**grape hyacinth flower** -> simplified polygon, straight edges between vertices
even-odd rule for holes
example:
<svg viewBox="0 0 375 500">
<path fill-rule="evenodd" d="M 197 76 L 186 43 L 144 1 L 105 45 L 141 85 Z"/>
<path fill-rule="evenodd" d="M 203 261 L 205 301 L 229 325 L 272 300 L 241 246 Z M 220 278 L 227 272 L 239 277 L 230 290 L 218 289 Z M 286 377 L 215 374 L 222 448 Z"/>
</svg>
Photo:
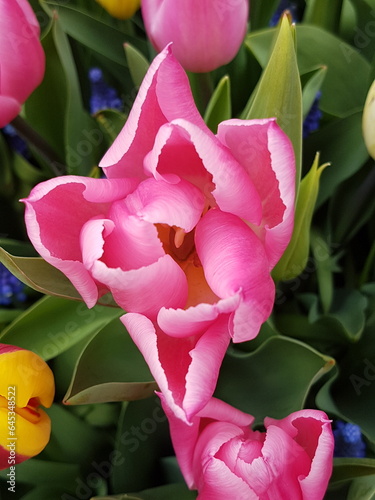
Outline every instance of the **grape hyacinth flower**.
<svg viewBox="0 0 375 500">
<path fill-rule="evenodd" d="M 303 123 L 303 138 L 307 137 L 313 132 L 319 129 L 321 117 L 322 117 L 322 113 L 319 107 L 319 103 L 321 96 L 320 90 L 316 95 L 315 99 L 310 109 L 310 110 Z"/>
<path fill-rule="evenodd" d="M 351 423 L 346 423 L 342 421 L 337 421 L 333 432 L 335 441 L 334 456 L 337 457 L 347 457 L 364 458 L 366 455 L 366 445 L 363 439 L 361 431 L 359 426 Z"/>
<path fill-rule="evenodd" d="M 12 125 L 8 124 L 1 130 L 5 136 L 5 138 L 11 149 L 18 153 L 26 159 L 30 158 L 30 152 L 28 148 L 27 144 L 17 133 L 15 129 Z"/>
<path fill-rule="evenodd" d="M 293 22 L 298 22 L 299 20 L 298 11 L 298 7 L 296 3 L 289 0 L 280 0 L 279 4 L 270 21 L 269 24 L 270 27 L 274 27 L 277 25 L 282 14 L 285 10 L 288 10 L 292 16 Z"/>
<path fill-rule="evenodd" d="M 117 93 L 116 89 L 108 85 L 104 79 L 102 69 L 94 67 L 89 70 L 89 78 L 91 85 L 90 112 L 94 114 L 101 110 L 110 108 L 111 109 L 122 110 L 123 104 Z"/>
<path fill-rule="evenodd" d="M 8 306 L 12 305 L 15 301 L 20 302 L 26 302 L 26 295 L 24 292 L 25 285 L 15 276 L 2 264 L 0 262 L 0 306 Z"/>
</svg>

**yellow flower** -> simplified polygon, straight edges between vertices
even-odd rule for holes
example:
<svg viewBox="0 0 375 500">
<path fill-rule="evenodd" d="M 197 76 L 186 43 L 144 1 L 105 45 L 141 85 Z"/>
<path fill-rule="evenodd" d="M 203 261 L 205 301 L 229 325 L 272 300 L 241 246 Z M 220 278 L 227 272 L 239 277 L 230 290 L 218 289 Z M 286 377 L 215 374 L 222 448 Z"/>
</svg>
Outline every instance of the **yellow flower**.
<svg viewBox="0 0 375 500">
<path fill-rule="evenodd" d="M 364 108 L 362 123 L 363 135 L 366 146 L 370 156 L 375 159 L 375 79 L 368 92 Z"/>
<path fill-rule="evenodd" d="M 51 407 L 54 396 L 54 380 L 52 372 L 46 363 L 35 353 L 10 345 L 0 344 L 0 469 L 8 468 L 40 453 L 48 443 L 50 437 L 51 425 L 50 418 L 39 406 Z"/>
<path fill-rule="evenodd" d="M 121 19 L 126 19 L 131 18 L 138 9 L 139 9 L 141 0 L 97 0 L 98 3 L 110 14 L 114 17 Z"/>
</svg>

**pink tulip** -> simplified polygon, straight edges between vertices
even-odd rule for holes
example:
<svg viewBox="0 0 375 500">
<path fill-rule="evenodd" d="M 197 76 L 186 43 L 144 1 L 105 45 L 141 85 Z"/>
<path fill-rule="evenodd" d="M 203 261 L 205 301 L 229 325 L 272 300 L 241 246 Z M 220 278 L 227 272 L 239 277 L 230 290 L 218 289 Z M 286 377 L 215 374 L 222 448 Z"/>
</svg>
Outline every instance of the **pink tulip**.
<svg viewBox="0 0 375 500">
<path fill-rule="evenodd" d="M 322 500 L 324 496 L 332 470 L 334 441 L 330 423 L 325 413 L 317 410 L 299 410 L 280 420 L 266 418 L 264 424 L 267 432 L 253 431 L 250 426 L 254 420 L 252 416 L 244 413 L 219 400 L 212 398 L 205 407 L 195 416 L 191 425 L 187 425 L 170 410 L 163 394 L 159 394 L 169 420 L 172 441 L 181 470 L 190 489 L 198 489 L 198 500 L 205 500 L 221 498 L 233 498 L 240 500 Z"/>
<path fill-rule="evenodd" d="M 41 82 L 44 76 L 45 64 L 45 56 L 39 40 L 40 28 L 35 15 L 27 0 L 0 0 L 0 127 L 4 127 L 19 114 L 22 105 L 33 91 Z"/>
<path fill-rule="evenodd" d="M 232 120 L 222 123 L 216 137 L 205 125 L 195 106 L 186 75 L 168 47 L 155 59 L 146 76 L 125 126 L 101 162 L 108 179 L 67 176 L 49 180 L 36 186 L 26 200 L 26 225 L 30 239 L 41 256 L 64 273 L 75 286 L 88 306 L 92 307 L 101 295 L 110 291 L 120 307 L 129 312 L 140 313 L 157 322 L 163 333 L 178 337 L 203 334 L 222 315 L 227 315 L 229 331 L 235 343 L 253 338 L 272 310 L 275 288 L 269 273 L 288 245 L 293 226 L 295 172 L 293 150 L 289 140 L 273 119 L 248 121 Z"/>
<path fill-rule="evenodd" d="M 147 34 L 157 51 L 161 51 L 169 42 L 173 42 L 173 53 L 185 69 L 194 72 L 208 72 L 230 62 L 236 55 L 246 34 L 248 14 L 248 0 L 200 0 L 196 1 L 186 0 L 142 0 L 142 13 Z"/>
</svg>

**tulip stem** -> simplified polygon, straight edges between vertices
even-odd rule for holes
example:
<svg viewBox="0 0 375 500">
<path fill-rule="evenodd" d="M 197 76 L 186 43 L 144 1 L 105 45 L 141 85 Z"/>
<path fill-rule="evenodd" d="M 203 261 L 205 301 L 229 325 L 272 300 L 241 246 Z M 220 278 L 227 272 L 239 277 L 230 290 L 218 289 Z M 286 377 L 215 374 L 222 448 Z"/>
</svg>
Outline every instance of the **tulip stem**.
<svg viewBox="0 0 375 500">
<path fill-rule="evenodd" d="M 213 84 L 210 73 L 188 73 L 189 78 L 192 91 L 196 105 L 198 109 L 202 116 L 204 115 L 206 109 L 214 89 Z"/>
<path fill-rule="evenodd" d="M 20 116 L 17 116 L 11 123 L 19 135 L 27 142 L 34 147 L 38 154 L 43 157 L 49 168 L 55 176 L 63 175 L 66 171 L 66 166 L 61 162 L 53 148 L 47 143 L 45 139 Z"/>
</svg>

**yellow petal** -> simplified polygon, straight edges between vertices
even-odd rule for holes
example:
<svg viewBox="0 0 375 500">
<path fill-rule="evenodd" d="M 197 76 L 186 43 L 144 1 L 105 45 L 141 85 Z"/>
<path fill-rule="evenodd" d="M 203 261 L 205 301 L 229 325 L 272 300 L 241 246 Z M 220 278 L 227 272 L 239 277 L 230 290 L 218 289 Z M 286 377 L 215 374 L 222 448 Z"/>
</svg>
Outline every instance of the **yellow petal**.
<svg viewBox="0 0 375 500">
<path fill-rule="evenodd" d="M 140 6 L 140 0 L 96 0 L 108 13 L 117 18 L 122 20 L 131 18 Z"/>
<path fill-rule="evenodd" d="M 363 135 L 366 146 L 369 153 L 371 157 L 375 159 L 375 79 L 368 92 L 364 108 L 362 123 Z"/>
<path fill-rule="evenodd" d="M 21 349 L 8 352 L 0 353 L 0 395 L 9 400 L 8 394 L 11 387 L 14 387 L 15 397 L 15 404 L 19 407 L 26 407 L 31 398 L 37 398 L 42 406 L 50 407 L 53 401 L 54 395 L 54 380 L 52 371 L 46 363 L 37 355 L 30 351 Z"/>
<path fill-rule="evenodd" d="M 32 457 L 40 453 L 45 447 L 49 441 L 51 429 L 51 422 L 49 417 L 42 409 L 37 409 L 38 416 L 37 421 L 31 421 L 19 414 L 14 409 L 15 417 L 15 421 L 10 423 L 15 427 L 9 428 L 9 423 L 8 419 L 10 414 L 8 408 L 0 408 L 0 446 L 9 451 L 14 450 L 16 454 L 25 457 Z M 10 445 L 14 442 L 14 446 Z"/>
</svg>

